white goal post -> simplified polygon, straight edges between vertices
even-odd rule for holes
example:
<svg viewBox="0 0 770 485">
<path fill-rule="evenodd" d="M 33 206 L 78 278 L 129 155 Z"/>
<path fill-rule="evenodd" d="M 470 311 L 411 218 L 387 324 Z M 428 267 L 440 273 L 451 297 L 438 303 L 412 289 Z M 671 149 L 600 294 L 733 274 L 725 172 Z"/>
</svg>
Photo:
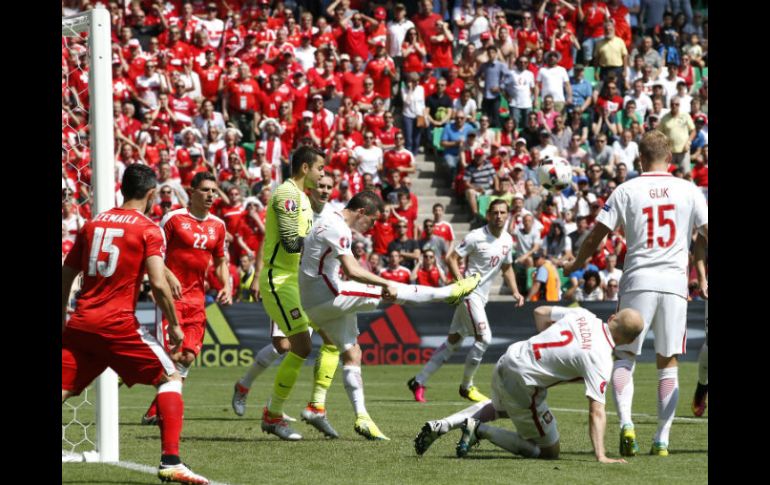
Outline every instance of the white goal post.
<svg viewBox="0 0 770 485">
<path fill-rule="evenodd" d="M 85 32 L 87 36 L 87 54 L 89 58 L 89 126 L 90 130 L 92 207 L 94 215 L 114 207 L 115 203 L 115 175 L 112 95 L 112 75 L 111 64 L 112 58 L 111 25 L 109 13 L 104 7 L 98 6 L 92 10 L 62 19 L 62 37 L 71 37 Z M 118 375 L 111 369 L 107 369 L 96 381 L 95 408 L 95 418 L 96 430 L 95 450 L 82 453 L 66 453 L 63 447 L 62 461 L 84 461 L 115 462 L 119 461 L 118 392 Z M 64 428 L 66 423 L 62 423 L 64 437 Z"/>
</svg>

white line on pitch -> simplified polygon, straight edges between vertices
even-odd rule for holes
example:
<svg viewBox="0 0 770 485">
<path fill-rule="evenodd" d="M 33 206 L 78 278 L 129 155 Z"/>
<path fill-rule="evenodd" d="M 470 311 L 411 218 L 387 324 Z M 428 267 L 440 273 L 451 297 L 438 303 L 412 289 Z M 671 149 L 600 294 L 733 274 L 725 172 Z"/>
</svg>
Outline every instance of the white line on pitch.
<svg viewBox="0 0 770 485">
<path fill-rule="evenodd" d="M 697 423 L 708 424 L 708 418 L 697 418 L 681 417 L 675 416 L 674 419 L 676 421 Z M 585 409 L 557 408 L 549 408 L 554 411 L 565 412 L 573 412 L 585 414 L 589 414 L 589 410 Z M 642 413 L 632 413 L 632 417 L 636 417 L 653 418 L 657 419 L 657 415 L 654 415 Z M 617 412 L 606 411 L 606 414 L 611 415 L 617 415 Z"/>
<path fill-rule="evenodd" d="M 132 462 L 122 461 L 118 461 L 120 462 L 108 463 L 106 464 L 112 465 L 134 471 L 136 471 L 153 475 L 157 475 L 158 468 Z M 213 485 L 228 485 L 227 483 L 211 481 L 210 484 Z"/>
</svg>

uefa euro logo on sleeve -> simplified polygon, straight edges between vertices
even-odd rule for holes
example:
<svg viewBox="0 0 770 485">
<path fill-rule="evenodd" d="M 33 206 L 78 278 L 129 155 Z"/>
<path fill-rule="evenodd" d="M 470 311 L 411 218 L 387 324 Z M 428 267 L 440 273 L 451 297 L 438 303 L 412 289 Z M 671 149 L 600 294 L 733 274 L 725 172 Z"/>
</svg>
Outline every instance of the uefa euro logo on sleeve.
<svg viewBox="0 0 770 485">
<path fill-rule="evenodd" d="M 295 212 L 297 209 L 297 205 L 295 201 L 291 199 L 289 199 L 285 201 L 284 205 L 287 212 Z"/>
</svg>

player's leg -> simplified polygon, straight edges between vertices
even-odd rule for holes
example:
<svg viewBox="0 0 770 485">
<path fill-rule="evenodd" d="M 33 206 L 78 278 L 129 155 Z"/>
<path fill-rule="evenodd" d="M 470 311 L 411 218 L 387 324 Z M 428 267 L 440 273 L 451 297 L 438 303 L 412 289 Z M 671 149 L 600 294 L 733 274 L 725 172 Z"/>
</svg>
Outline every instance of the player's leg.
<svg viewBox="0 0 770 485">
<path fill-rule="evenodd" d="M 77 396 L 95 379 L 107 368 L 105 357 L 101 353 L 97 352 L 100 339 L 96 334 L 66 328 L 62 336 L 62 403 L 70 397 Z"/>
<path fill-rule="evenodd" d="M 109 366 L 115 370 L 129 387 L 138 383 L 157 386 L 158 421 L 161 437 L 161 459 L 158 474 L 160 480 L 194 484 L 209 484 L 208 480 L 192 472 L 182 461 L 179 454 L 180 437 L 183 426 L 184 403 L 182 397 L 182 377 L 177 369 L 177 365 L 166 352 L 162 345 L 149 333 L 140 327 L 136 334 L 108 340 Z"/>
<path fill-rule="evenodd" d="M 242 378 L 235 383 L 233 396 L 231 401 L 234 412 L 239 416 L 244 416 L 247 397 L 254 380 L 272 365 L 278 358 L 289 350 L 289 341 L 275 322 L 270 320 L 272 342 L 264 346 L 257 353 L 254 361 Z"/>
<path fill-rule="evenodd" d="M 658 293 L 659 303 L 655 317 L 652 323 L 652 328 L 655 334 L 656 365 L 658 370 L 658 424 L 650 454 L 667 457 L 670 431 L 674 418 L 679 396 L 678 369 L 678 355 L 686 353 L 686 321 L 687 303 L 686 299 L 673 294 Z"/>
<path fill-rule="evenodd" d="M 310 401 L 301 414 L 303 420 L 317 429 L 330 438 L 336 438 L 340 436 L 327 420 L 326 406 L 326 395 L 330 387 L 340 359 L 340 352 L 328 334 L 322 329 L 316 326 L 316 329 L 323 340 L 323 344 L 320 349 L 314 367 L 314 383 Z"/>
<path fill-rule="evenodd" d="M 469 327 L 469 318 L 464 305 L 458 305 L 455 310 L 447 339 L 434 351 L 429 360 L 418 374 L 407 382 L 407 385 L 414 395 L 415 400 L 419 402 L 426 402 L 424 397 L 425 387 L 429 379 L 460 347 Z"/>
<path fill-rule="evenodd" d="M 632 419 L 632 405 L 634 393 L 634 386 L 633 373 L 635 368 L 636 356 L 640 354 L 645 337 L 655 315 L 657 304 L 657 297 L 655 292 L 634 291 L 622 294 L 619 298 L 618 309 L 632 308 L 640 312 L 644 320 L 644 329 L 637 338 L 629 344 L 615 346 L 615 359 L 611 378 L 613 394 L 618 414 L 620 426 L 620 439 L 619 452 L 621 456 L 635 456 L 638 452 L 639 448 Z"/>
<path fill-rule="evenodd" d="M 275 434 L 284 440 L 299 440 L 302 436 L 290 428 L 284 418 L 283 407 L 295 384 L 302 366 L 310 353 L 312 346 L 308 329 L 308 319 L 300 303 L 299 288 L 296 274 L 273 274 L 272 270 L 263 278 L 264 270 L 260 276 L 260 289 L 263 296 L 263 305 L 270 318 L 276 322 L 288 339 L 290 348 L 277 370 L 270 399 L 264 411 L 261 428 L 265 432 Z"/>
<path fill-rule="evenodd" d="M 547 390 L 526 385 L 518 374 L 505 368 L 505 355 L 498 364 L 498 368 L 493 375 L 492 387 L 495 407 L 505 412 L 513 422 L 517 431 L 515 432 L 492 426 L 473 418 L 466 419 L 462 426 L 462 435 L 456 449 L 457 457 L 465 457 L 472 446 L 482 439 L 487 439 L 494 444 L 513 453 L 532 458 L 557 458 L 559 449 L 559 437 L 556 420 L 551 413 L 545 401 Z"/>
<path fill-rule="evenodd" d="M 483 302 L 480 298 L 471 295 L 460 304 L 465 307 L 474 337 L 474 342 L 466 358 L 464 369 L 463 379 L 459 390 L 459 394 L 470 401 L 479 402 L 489 399 L 481 393 L 473 383 L 473 378 L 479 367 L 488 346 L 491 341 L 491 330 L 489 326 Z"/>
<path fill-rule="evenodd" d="M 475 274 L 466 278 L 459 280 L 451 285 L 440 287 L 433 287 L 418 285 L 410 285 L 395 283 L 393 285 L 396 289 L 396 303 L 403 305 L 428 303 L 433 302 L 444 302 L 452 304 L 459 302 L 462 298 L 470 294 L 478 285 L 481 278 L 479 274 Z"/>
<path fill-rule="evenodd" d="M 692 408 L 694 415 L 699 417 L 703 415 L 707 406 L 708 392 L 708 301 L 706 301 L 705 330 L 706 330 L 705 341 L 699 352 L 698 361 L 698 382 L 693 399 Z"/>
</svg>

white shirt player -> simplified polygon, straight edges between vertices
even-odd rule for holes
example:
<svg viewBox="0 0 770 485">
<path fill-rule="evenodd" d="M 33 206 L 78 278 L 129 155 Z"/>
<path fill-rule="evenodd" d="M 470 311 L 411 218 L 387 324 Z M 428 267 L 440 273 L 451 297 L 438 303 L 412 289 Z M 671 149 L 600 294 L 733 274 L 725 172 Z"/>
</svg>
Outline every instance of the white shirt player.
<svg viewBox="0 0 770 485">
<path fill-rule="evenodd" d="M 648 172 L 618 186 L 609 198 L 596 220 L 612 230 L 623 224 L 627 243 L 627 251 L 619 290 L 621 295 L 630 291 L 644 290 L 676 294 L 684 298 L 688 296 L 687 275 L 688 253 L 693 227 L 699 228 L 708 223 L 708 208 L 704 195 L 697 186 L 688 181 L 674 177 L 666 172 Z"/>
<path fill-rule="evenodd" d="M 310 308 L 334 298 L 337 293 L 341 281 L 339 276 L 340 264 L 339 257 L 346 254 L 352 255 L 351 245 L 352 233 L 341 212 L 333 211 L 328 215 L 322 215 L 318 221 L 314 221 L 313 229 L 305 239 L 300 265 L 299 282 L 302 304 L 304 308 Z"/>
<path fill-rule="evenodd" d="M 512 344 L 507 351 L 511 369 L 521 376 L 525 384 L 545 388 L 565 382 L 584 380 L 586 387 L 586 396 L 600 403 L 605 403 L 605 392 L 612 373 L 613 363 L 612 351 L 615 346 L 609 327 L 593 314 L 585 309 L 553 306 L 550 319 L 556 321 L 545 330 L 530 339 Z"/>
<path fill-rule="evenodd" d="M 335 210 L 327 201 L 324 205 L 320 213 L 313 212 L 313 225 L 317 224 L 320 220 L 334 213 Z"/>
<path fill-rule="evenodd" d="M 511 236 L 508 232 L 503 230 L 499 238 L 495 237 L 489 230 L 487 225 L 469 232 L 461 244 L 455 248 L 455 252 L 462 257 L 468 256 L 465 275 L 480 274 L 485 279 L 473 292 L 471 296 L 481 297 L 483 301 L 487 301 L 491 285 L 491 281 L 501 270 L 502 264 L 512 264 L 512 257 L 513 241 Z M 491 273 L 490 277 L 486 276 Z"/>
</svg>

